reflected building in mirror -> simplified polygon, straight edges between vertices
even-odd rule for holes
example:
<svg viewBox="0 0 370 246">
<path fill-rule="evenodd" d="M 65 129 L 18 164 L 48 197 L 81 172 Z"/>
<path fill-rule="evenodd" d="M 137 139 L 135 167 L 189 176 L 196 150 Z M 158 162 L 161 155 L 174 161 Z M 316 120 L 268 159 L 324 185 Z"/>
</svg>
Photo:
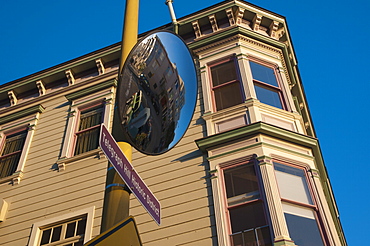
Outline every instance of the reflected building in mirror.
<svg viewBox="0 0 370 246">
<path fill-rule="evenodd" d="M 180 119 L 180 112 L 185 103 L 185 89 L 184 82 L 179 73 L 176 64 L 172 62 L 159 36 L 154 34 L 147 38 L 136 47 L 130 55 L 124 69 L 124 76 L 123 81 L 129 81 L 131 93 L 126 102 L 126 118 L 122 123 L 130 139 L 140 148 L 146 152 L 157 153 L 167 149 L 173 141 L 175 136 L 175 130 Z"/>
</svg>

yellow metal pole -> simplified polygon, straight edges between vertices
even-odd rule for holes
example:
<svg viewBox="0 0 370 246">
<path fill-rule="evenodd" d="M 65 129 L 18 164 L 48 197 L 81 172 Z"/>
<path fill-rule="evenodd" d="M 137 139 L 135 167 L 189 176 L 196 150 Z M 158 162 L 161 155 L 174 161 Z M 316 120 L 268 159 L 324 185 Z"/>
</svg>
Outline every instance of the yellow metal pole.
<svg viewBox="0 0 370 246">
<path fill-rule="evenodd" d="M 130 192 L 128 188 L 125 184 L 112 165 L 109 165 L 107 175 L 106 188 L 105 192 L 103 212 L 101 230 L 101 234 L 129 216 L 129 206 Z M 117 142 L 122 151 L 130 162 L 132 161 L 132 148 L 130 144 L 123 142 Z"/>
<path fill-rule="evenodd" d="M 126 9 L 124 19 L 124 24 L 122 37 L 121 52 L 121 57 L 119 69 L 119 72 L 121 72 L 125 61 L 131 50 L 134 47 L 137 42 L 138 28 L 138 22 L 139 4 L 139 0 L 126 0 Z"/>
<path fill-rule="evenodd" d="M 130 191 L 121 178 L 115 170 L 112 165 L 109 165 L 107 175 L 106 186 L 103 209 L 101 229 L 101 233 L 107 230 L 124 219 L 128 218 L 129 214 L 129 209 Z M 121 57 L 119 69 L 119 77 L 120 75 L 124 64 L 131 50 L 135 45 L 137 41 L 138 29 L 139 0 L 126 0 L 126 6 L 124 18 L 121 51 Z M 118 142 L 118 145 L 131 163 L 132 157 L 132 149 L 131 145 L 125 142 Z"/>
</svg>

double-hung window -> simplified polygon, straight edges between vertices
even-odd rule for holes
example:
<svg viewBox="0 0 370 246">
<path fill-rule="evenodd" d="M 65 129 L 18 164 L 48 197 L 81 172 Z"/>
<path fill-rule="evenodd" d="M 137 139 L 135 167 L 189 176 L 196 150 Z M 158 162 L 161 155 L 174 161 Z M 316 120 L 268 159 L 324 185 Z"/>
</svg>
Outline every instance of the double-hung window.
<svg viewBox="0 0 370 246">
<path fill-rule="evenodd" d="M 80 118 L 79 122 L 78 131 L 75 133 L 76 137 L 75 151 L 74 154 L 76 155 L 96 149 L 98 146 L 100 127 L 103 117 L 103 105 L 93 107 L 80 111 Z"/>
<path fill-rule="evenodd" d="M 116 80 L 109 80 L 69 94 L 66 97 L 70 103 L 70 107 L 67 120 L 67 124 L 63 146 L 60 157 L 57 163 L 59 171 L 65 170 L 67 164 L 73 162 L 78 159 L 86 158 L 99 152 L 98 148 L 100 127 L 103 122 L 108 127 L 110 127 L 111 119 L 114 106 L 112 102 L 116 84 Z"/>
<path fill-rule="evenodd" d="M 10 176 L 16 171 L 22 152 L 23 147 L 26 139 L 27 133 L 27 131 L 20 131 L 15 133 L 8 135 L 5 136 L 5 141 L 1 149 L 0 150 L 0 178 L 2 178 Z"/>
<path fill-rule="evenodd" d="M 250 245 L 263 246 L 272 245 L 270 231 L 265 212 L 265 205 L 261 196 L 258 178 L 256 174 L 255 166 L 253 162 L 249 162 L 244 164 L 227 168 L 223 170 L 224 181 L 226 193 L 227 211 L 229 215 L 230 229 L 231 233 L 230 237 L 231 245 L 236 246 L 246 246 Z"/>
<path fill-rule="evenodd" d="M 240 82 L 238 72 L 236 65 L 235 59 L 230 59 L 219 63 L 215 64 L 210 67 L 211 76 L 212 84 L 212 88 L 216 110 L 220 110 L 240 104 L 244 102 L 243 92 Z"/>
<path fill-rule="evenodd" d="M 280 193 L 284 215 L 285 217 L 291 239 L 295 242 L 296 245 L 305 246 L 314 245 L 316 246 L 325 245 L 323 241 L 318 223 L 316 210 L 306 178 L 306 174 L 304 169 L 294 167 L 275 162 L 274 161 L 274 166 L 276 178 Z"/>
<path fill-rule="evenodd" d="M 262 65 L 253 61 L 249 61 L 252 74 L 254 87 L 257 98 L 263 103 L 282 109 L 285 109 L 281 87 L 277 78 L 276 70 L 274 67 Z"/>
<path fill-rule="evenodd" d="M 19 184 L 20 181 L 24 173 L 23 173 L 29 151 L 38 120 L 41 113 L 46 109 L 41 105 L 35 105 L 22 110 L 13 109 L 16 111 L 11 111 L 6 115 L 2 115 L 0 118 L 0 183 L 11 181 L 13 185 Z"/>
</svg>

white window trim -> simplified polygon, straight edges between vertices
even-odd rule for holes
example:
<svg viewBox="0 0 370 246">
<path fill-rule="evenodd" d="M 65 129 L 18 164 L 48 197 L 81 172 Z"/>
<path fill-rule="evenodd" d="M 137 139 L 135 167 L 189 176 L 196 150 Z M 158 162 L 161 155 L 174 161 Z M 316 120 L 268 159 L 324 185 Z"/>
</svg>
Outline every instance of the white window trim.
<svg viewBox="0 0 370 246">
<path fill-rule="evenodd" d="M 47 226 L 51 224 L 56 223 L 70 219 L 80 216 L 87 215 L 85 233 L 83 242 L 85 243 L 91 239 L 92 235 L 93 221 L 95 213 L 95 206 L 94 206 L 87 208 L 73 212 L 67 213 L 66 214 L 51 218 L 36 222 L 32 226 L 30 239 L 28 245 L 29 246 L 37 246 L 39 242 L 41 234 L 41 227 Z"/>
<path fill-rule="evenodd" d="M 70 111 L 68 116 L 68 120 L 65 137 L 62 149 L 61 156 L 57 162 L 59 171 L 65 170 L 66 163 L 71 162 L 75 160 L 80 159 L 99 153 L 99 151 L 93 151 L 80 154 L 81 155 L 73 156 L 75 144 L 74 140 L 77 127 L 78 127 L 80 111 L 84 109 L 90 105 L 96 104 L 100 102 L 103 104 L 103 109 L 104 113 L 103 118 L 103 123 L 109 127 L 112 121 L 113 113 L 113 106 L 114 108 L 113 99 L 115 88 L 111 86 L 110 88 L 102 90 L 96 93 L 90 94 L 71 101 Z"/>
<path fill-rule="evenodd" d="M 21 154 L 16 170 L 13 175 L 0 179 L 0 183 L 3 183 L 11 181 L 13 185 L 19 184 L 22 177 L 23 177 L 23 173 L 26 161 L 34 134 L 36 126 L 40 116 L 40 113 L 45 109 L 41 105 L 32 108 L 31 110 L 35 109 L 39 112 L 30 113 L 27 117 L 18 118 L 14 121 L 12 120 L 4 124 L 0 125 L 0 147 L 2 147 L 5 141 L 7 135 L 13 132 L 15 132 L 23 128 L 27 130 L 27 134 L 23 148 Z"/>
</svg>

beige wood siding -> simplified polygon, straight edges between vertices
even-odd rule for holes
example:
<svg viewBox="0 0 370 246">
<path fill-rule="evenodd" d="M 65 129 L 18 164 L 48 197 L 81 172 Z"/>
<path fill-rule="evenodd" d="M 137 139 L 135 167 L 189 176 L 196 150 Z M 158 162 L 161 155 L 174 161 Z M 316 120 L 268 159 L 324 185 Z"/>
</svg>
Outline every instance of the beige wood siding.
<svg viewBox="0 0 370 246">
<path fill-rule="evenodd" d="M 69 109 L 69 103 L 63 95 L 62 95 L 40 102 L 46 109 L 41 115 L 35 130 L 34 136 L 24 170 L 24 175 L 19 185 L 13 185 L 6 183 L 0 185 L 0 197 L 8 202 L 9 206 L 5 221 L 0 223 L 0 239 L 1 245 L 27 245 L 30 236 L 32 224 L 36 222 L 86 208 L 95 206 L 95 216 L 93 224 L 93 237 L 100 233 L 100 224 L 103 202 L 107 161 L 105 158 L 100 159 L 96 157 L 96 154 L 85 159 L 68 164 L 65 171 L 58 172 L 56 163 L 59 157 L 63 142 L 64 132 L 66 129 L 67 117 Z"/>
</svg>

